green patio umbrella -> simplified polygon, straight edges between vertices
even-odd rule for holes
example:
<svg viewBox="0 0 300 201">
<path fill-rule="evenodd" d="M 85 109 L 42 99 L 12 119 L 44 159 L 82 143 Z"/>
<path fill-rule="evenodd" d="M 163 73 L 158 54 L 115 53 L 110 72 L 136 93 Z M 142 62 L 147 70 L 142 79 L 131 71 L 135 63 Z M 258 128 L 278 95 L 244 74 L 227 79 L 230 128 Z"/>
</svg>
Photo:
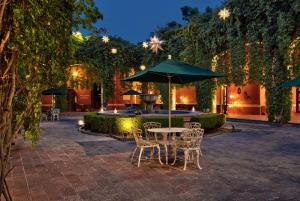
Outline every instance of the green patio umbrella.
<svg viewBox="0 0 300 201">
<path fill-rule="evenodd" d="M 133 95 L 141 95 L 141 93 L 131 89 L 127 90 L 129 91 L 123 93 L 122 96 L 128 95 L 132 96 Z M 132 108 L 132 104 L 131 102 L 131 106 Z"/>
<path fill-rule="evenodd" d="M 128 91 L 123 93 L 122 96 L 129 95 L 141 95 L 141 93 L 131 89 L 129 90 Z"/>
<path fill-rule="evenodd" d="M 171 98 L 171 83 L 180 84 L 184 84 L 192 82 L 199 81 L 212 78 L 223 77 L 223 75 L 214 72 L 208 69 L 203 68 L 185 63 L 173 60 L 166 60 L 156 65 L 138 73 L 122 80 L 124 81 L 133 81 L 146 82 L 150 82 L 169 83 L 169 129 L 171 126 L 171 104 L 170 106 Z"/>
<path fill-rule="evenodd" d="M 46 90 L 42 91 L 42 95 L 51 95 L 52 97 L 52 107 L 54 107 L 55 102 L 54 100 L 56 95 L 66 95 L 67 93 L 66 89 L 58 88 L 50 87 L 52 88 L 50 88 Z"/>
<path fill-rule="evenodd" d="M 282 83 L 281 86 L 283 88 L 298 87 L 300 87 L 300 76 L 295 79 L 287 82 Z"/>
<path fill-rule="evenodd" d="M 46 90 L 42 91 L 42 95 L 65 95 L 67 94 L 66 90 L 61 88 L 56 88 L 52 87 Z"/>
</svg>

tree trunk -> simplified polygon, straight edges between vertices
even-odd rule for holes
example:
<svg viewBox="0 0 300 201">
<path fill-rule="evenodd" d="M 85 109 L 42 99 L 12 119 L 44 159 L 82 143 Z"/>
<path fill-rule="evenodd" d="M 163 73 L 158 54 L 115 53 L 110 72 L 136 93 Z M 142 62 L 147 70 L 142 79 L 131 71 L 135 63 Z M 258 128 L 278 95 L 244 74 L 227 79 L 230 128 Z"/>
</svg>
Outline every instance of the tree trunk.
<svg viewBox="0 0 300 201">
<path fill-rule="evenodd" d="M 17 54 L 13 47 L 8 49 L 8 44 L 10 43 L 13 34 L 12 19 L 12 9 L 11 0 L 1 0 L 0 7 L 0 198 L 3 194 L 5 200 L 9 201 L 12 200 L 5 179 L 8 174 L 10 166 L 8 167 L 11 148 L 12 143 L 16 134 L 12 125 L 13 119 L 13 100 L 15 95 L 16 89 L 16 70 Z"/>
</svg>

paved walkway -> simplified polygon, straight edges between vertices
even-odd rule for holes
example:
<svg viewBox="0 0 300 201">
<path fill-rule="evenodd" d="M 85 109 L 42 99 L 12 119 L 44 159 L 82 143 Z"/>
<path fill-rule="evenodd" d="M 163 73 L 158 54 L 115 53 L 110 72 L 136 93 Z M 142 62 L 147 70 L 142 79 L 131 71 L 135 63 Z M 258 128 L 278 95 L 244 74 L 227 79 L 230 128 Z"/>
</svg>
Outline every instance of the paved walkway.
<svg viewBox="0 0 300 201">
<path fill-rule="evenodd" d="M 20 139 L 17 148 L 12 154 L 12 163 L 15 167 L 8 178 L 12 193 L 16 201 L 35 201 L 60 200 L 77 201 L 81 200 L 88 201 L 150 201 L 154 200 L 167 201 L 205 200 L 210 201 L 264 201 L 269 200 L 280 201 L 285 200 L 296 201 L 300 200 L 300 127 L 277 127 L 261 124 L 236 124 L 243 132 L 229 133 L 204 138 L 203 147 L 204 157 L 201 161 L 203 170 L 199 170 L 191 163 L 186 171 L 182 171 L 182 161 L 174 167 L 163 165 L 159 165 L 157 161 L 142 162 L 140 169 L 128 162 L 128 158 L 135 144 L 128 142 L 121 142 L 105 137 L 90 136 L 78 133 L 74 125 L 76 118 L 70 117 L 62 121 L 42 123 L 43 133 L 40 141 L 36 148 L 30 148 L 29 144 Z"/>
</svg>

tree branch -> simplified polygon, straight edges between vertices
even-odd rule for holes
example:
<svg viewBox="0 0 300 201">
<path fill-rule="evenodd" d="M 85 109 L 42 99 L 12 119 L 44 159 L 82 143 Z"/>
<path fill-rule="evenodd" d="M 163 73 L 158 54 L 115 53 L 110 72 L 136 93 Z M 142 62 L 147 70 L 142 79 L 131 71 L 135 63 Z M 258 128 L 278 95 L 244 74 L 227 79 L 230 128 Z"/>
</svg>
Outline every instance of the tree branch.
<svg viewBox="0 0 300 201">
<path fill-rule="evenodd" d="M 5 45 L 9 39 L 10 37 L 11 29 L 9 29 L 6 33 L 4 37 L 1 42 L 0 48 L 0 52 L 2 52 L 5 46 Z"/>
</svg>

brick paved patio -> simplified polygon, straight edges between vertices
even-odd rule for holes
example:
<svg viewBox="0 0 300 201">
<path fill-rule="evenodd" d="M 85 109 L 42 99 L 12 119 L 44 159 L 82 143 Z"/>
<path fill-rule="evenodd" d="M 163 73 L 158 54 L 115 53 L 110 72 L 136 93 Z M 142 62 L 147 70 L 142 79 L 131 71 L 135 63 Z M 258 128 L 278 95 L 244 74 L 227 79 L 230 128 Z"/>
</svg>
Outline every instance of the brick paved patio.
<svg viewBox="0 0 300 201">
<path fill-rule="evenodd" d="M 187 171 L 183 172 L 181 163 L 174 167 L 163 165 L 159 165 L 157 161 L 151 161 L 143 162 L 140 169 L 128 162 L 128 158 L 135 144 L 128 142 L 120 142 L 107 137 L 91 136 L 78 133 L 74 125 L 77 118 L 67 117 L 62 122 L 42 122 L 43 134 L 37 147 L 33 149 L 21 139 L 18 140 L 18 147 L 12 154 L 12 163 L 15 167 L 8 179 L 13 196 L 16 201 L 29 201 L 66 200 L 75 201 L 79 200 L 94 201 L 129 201 L 134 200 L 145 201 L 160 200 L 164 201 L 189 200 L 225 200 L 229 201 L 268 200 L 287 200 L 296 201 L 300 199 L 300 127 L 278 127 L 261 124 L 237 124 L 244 131 L 237 133 L 230 133 L 204 138 L 203 147 L 204 157 L 201 161 L 203 171 L 190 164 Z"/>
</svg>

